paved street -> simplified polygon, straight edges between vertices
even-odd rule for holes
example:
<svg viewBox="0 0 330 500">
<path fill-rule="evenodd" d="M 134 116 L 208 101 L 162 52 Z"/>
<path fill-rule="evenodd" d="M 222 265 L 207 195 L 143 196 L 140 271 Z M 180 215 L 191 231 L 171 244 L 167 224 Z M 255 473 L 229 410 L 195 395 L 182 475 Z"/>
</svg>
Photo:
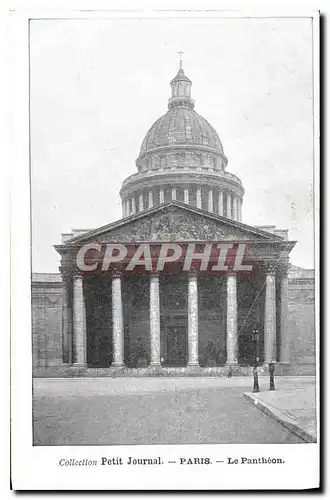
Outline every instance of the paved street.
<svg viewBox="0 0 330 500">
<path fill-rule="evenodd" d="M 260 411 L 243 398 L 243 392 L 251 389 L 251 380 L 246 377 L 232 379 L 218 378 L 198 379 L 194 378 L 168 379 L 47 379 L 36 379 L 34 383 L 34 445 L 70 445 L 169 444 L 252 443 L 303 443 L 301 439 L 270 417 Z M 268 390 L 268 381 L 265 377 L 261 382 L 261 390 Z M 278 387 L 285 387 L 289 382 L 282 378 L 278 380 Z"/>
</svg>

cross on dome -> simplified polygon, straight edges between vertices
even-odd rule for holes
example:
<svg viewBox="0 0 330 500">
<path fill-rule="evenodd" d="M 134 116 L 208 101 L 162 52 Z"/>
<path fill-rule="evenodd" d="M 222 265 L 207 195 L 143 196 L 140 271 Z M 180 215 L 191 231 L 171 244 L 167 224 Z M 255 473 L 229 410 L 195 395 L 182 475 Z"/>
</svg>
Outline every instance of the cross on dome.
<svg viewBox="0 0 330 500">
<path fill-rule="evenodd" d="M 182 69 L 182 55 L 185 53 L 182 51 L 178 51 L 177 53 L 179 54 L 180 60 L 180 69 Z"/>
</svg>

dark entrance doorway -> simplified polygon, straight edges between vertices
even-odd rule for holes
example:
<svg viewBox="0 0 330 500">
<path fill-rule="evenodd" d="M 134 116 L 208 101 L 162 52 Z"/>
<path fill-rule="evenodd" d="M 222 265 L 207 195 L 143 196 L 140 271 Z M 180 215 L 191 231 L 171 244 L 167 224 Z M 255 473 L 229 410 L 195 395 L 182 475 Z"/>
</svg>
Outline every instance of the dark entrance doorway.
<svg viewBox="0 0 330 500">
<path fill-rule="evenodd" d="M 187 322 L 183 316 L 171 317 L 168 321 L 164 321 L 163 329 L 162 330 L 164 337 L 164 346 L 163 359 L 164 357 L 163 365 L 171 367 L 182 367 L 186 366 L 188 361 L 187 344 Z"/>
<path fill-rule="evenodd" d="M 250 366 L 254 365 L 255 361 L 256 353 L 255 348 L 255 344 L 252 338 L 252 335 L 248 334 L 244 334 L 246 335 L 240 335 L 239 340 L 238 338 L 239 348 L 239 358 L 238 360 L 240 365 L 246 365 Z"/>
<path fill-rule="evenodd" d="M 87 366 L 93 368 L 105 368 L 110 366 L 112 362 L 112 310 L 111 306 L 112 300 L 111 281 L 108 277 L 93 276 L 84 278 L 84 289 L 86 313 L 86 332 Z"/>
</svg>

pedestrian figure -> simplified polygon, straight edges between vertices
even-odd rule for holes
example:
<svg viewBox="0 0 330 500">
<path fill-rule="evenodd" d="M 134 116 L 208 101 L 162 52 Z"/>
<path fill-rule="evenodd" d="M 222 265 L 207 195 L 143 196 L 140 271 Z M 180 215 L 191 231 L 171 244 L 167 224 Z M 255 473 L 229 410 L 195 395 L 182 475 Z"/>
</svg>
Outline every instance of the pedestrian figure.
<svg viewBox="0 0 330 500">
<path fill-rule="evenodd" d="M 258 368 L 256 364 L 253 368 L 253 378 L 254 382 L 253 391 L 252 391 L 253 393 L 258 392 L 260 392 L 259 386 L 258 375 Z"/>
<path fill-rule="evenodd" d="M 269 390 L 275 390 L 274 373 L 275 375 L 275 364 L 276 363 L 272 362 L 270 364 L 269 362 L 269 367 L 270 381 L 270 385 Z"/>
<path fill-rule="evenodd" d="M 232 368 L 230 365 L 228 373 L 228 378 L 231 378 L 232 376 Z"/>
</svg>

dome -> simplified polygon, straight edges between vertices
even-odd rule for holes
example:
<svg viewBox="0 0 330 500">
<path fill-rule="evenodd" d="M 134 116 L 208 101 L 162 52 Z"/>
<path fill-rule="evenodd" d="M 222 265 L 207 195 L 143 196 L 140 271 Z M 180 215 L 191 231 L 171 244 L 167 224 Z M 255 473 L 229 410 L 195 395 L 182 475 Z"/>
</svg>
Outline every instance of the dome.
<svg viewBox="0 0 330 500">
<path fill-rule="evenodd" d="M 209 122 L 189 107 L 171 107 L 169 111 L 154 123 L 146 135 L 143 141 L 140 152 L 140 156 L 142 156 L 151 150 L 161 147 L 180 145 L 196 145 L 203 146 L 214 149 L 223 154 L 223 148 L 221 142 L 217 133 Z"/>
<path fill-rule="evenodd" d="M 222 144 L 216 131 L 209 122 L 195 111 L 195 103 L 191 96 L 192 82 L 182 69 L 182 61 L 180 58 L 180 69 L 170 83 L 171 95 L 168 101 L 168 111 L 153 124 L 145 136 L 136 163 L 138 172 L 125 179 L 120 192 L 124 218 L 131 215 L 174 200 L 222 216 L 236 220 L 241 220 L 242 203 L 244 191 L 241 181 L 238 177 L 226 171 L 228 160 L 224 153 Z"/>
</svg>

